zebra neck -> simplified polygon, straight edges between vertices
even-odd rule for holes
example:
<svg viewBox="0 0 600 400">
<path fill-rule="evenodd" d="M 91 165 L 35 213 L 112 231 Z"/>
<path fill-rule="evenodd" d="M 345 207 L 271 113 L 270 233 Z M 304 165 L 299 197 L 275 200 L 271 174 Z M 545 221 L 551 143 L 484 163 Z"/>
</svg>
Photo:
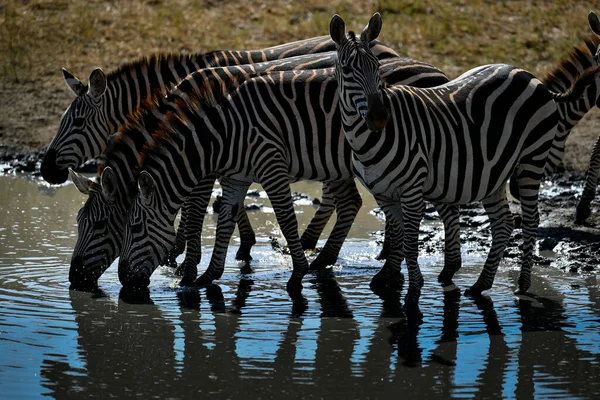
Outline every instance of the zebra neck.
<svg viewBox="0 0 600 400">
<path fill-rule="evenodd" d="M 600 88 L 598 84 L 598 79 L 595 79 L 593 84 L 588 87 L 580 98 L 570 103 L 561 102 L 557 102 L 557 107 L 559 115 L 560 124 L 559 125 L 559 130 L 563 133 L 568 133 L 593 107 L 597 105 L 600 100 Z"/>
</svg>

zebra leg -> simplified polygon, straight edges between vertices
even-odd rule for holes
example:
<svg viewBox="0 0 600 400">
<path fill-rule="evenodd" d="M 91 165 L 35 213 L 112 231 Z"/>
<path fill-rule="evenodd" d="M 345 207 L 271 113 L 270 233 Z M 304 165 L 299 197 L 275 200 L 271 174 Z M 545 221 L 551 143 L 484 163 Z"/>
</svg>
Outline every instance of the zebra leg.
<svg viewBox="0 0 600 400">
<path fill-rule="evenodd" d="M 362 200 L 355 183 L 354 179 L 341 182 L 328 182 L 330 192 L 335 194 L 334 198 L 337 216 L 336 222 L 328 239 L 325 245 L 317 257 L 310 265 L 310 269 L 322 269 L 336 262 L 341 248 L 355 219 L 362 204 Z"/>
<path fill-rule="evenodd" d="M 580 223 L 584 222 L 589 217 L 591 212 L 590 205 L 595 197 L 598 180 L 598 175 L 600 168 L 600 137 L 599 137 L 593 149 L 590 159 L 588 168 L 586 172 L 586 180 L 582 196 L 576 208 L 575 218 L 575 222 Z"/>
<path fill-rule="evenodd" d="M 186 202 L 181 209 L 181 217 L 179 225 L 177 230 L 176 237 L 174 245 L 172 249 L 168 255 L 168 263 L 170 267 L 174 269 L 178 267 L 176 259 L 185 250 L 186 242 L 186 227 L 188 207 L 188 203 Z M 176 270 L 176 276 L 180 272 Z"/>
<path fill-rule="evenodd" d="M 508 204 L 506 196 L 506 183 L 487 198 L 483 199 L 482 202 L 488 216 L 492 233 L 492 244 L 482 271 L 478 279 L 475 284 L 465 291 L 465 295 L 474 296 L 480 296 L 482 292 L 491 288 L 501 259 L 510 239 L 514 226 L 514 220 Z"/>
<path fill-rule="evenodd" d="M 182 223 L 184 223 L 184 233 L 187 244 L 187 249 L 185 258 L 181 265 L 176 269 L 175 274 L 182 277 L 179 286 L 185 286 L 193 284 L 198 272 L 197 267 L 200 262 L 201 256 L 201 235 L 203 222 L 211 195 L 215 180 L 215 176 L 209 176 L 199 181 L 198 185 L 191 192 L 182 209 Z M 176 254 L 174 249 L 169 255 L 174 260 L 180 253 Z M 179 229 L 178 229 L 176 241 L 179 236 Z"/>
<path fill-rule="evenodd" d="M 293 262 L 293 272 L 287 284 L 287 289 L 292 299 L 298 299 L 301 294 L 302 288 L 302 279 L 308 270 L 308 263 L 301 245 L 298 233 L 298 224 L 294 210 L 289 181 L 287 165 L 282 162 L 278 163 L 272 159 L 269 170 L 264 170 L 257 174 L 259 177 L 259 181 L 265 190 L 273 207 L 280 228 L 287 242 Z"/>
<path fill-rule="evenodd" d="M 522 225 L 523 247 L 522 264 L 516 294 L 526 294 L 531 285 L 531 271 L 534 255 L 534 249 L 536 244 L 539 222 L 538 200 L 540 183 L 540 178 L 537 179 L 529 177 L 519 177 L 518 183 L 521 200 L 522 215 L 523 219 Z"/>
<path fill-rule="evenodd" d="M 391 227 L 386 217 L 385 226 L 384 241 L 380 252 L 376 257 L 377 260 L 384 260 L 389 256 L 391 249 Z"/>
<path fill-rule="evenodd" d="M 391 289 L 394 290 L 402 285 L 404 278 L 401 272 L 401 265 L 404 258 L 403 246 L 404 236 L 404 229 L 401 203 L 386 198 L 382 198 L 375 196 L 376 201 L 385 214 L 386 220 L 386 237 L 389 237 L 389 252 L 385 262 L 382 268 L 372 279 L 370 283 L 370 288 L 378 295 Z"/>
<path fill-rule="evenodd" d="M 221 277 L 224 271 L 224 267 L 228 246 L 236 224 L 240 207 L 243 206 L 243 202 L 250 183 L 224 178 L 220 180 L 223 190 L 223 202 L 218 216 L 215 243 L 213 253 L 208 268 L 195 282 L 196 285 L 206 285 Z"/>
<path fill-rule="evenodd" d="M 425 206 L 422 191 L 418 187 L 416 190 L 403 194 L 402 209 L 404 228 L 404 253 L 406 257 L 407 268 L 409 276 L 409 281 L 408 290 L 405 299 L 405 303 L 407 307 L 418 308 L 418 302 L 424 282 L 418 263 L 418 243 L 419 227 L 424 215 Z"/>
<path fill-rule="evenodd" d="M 256 244 L 256 239 L 255 234 L 249 220 L 248 215 L 244 206 L 242 203 L 238 212 L 238 219 L 237 223 L 240 236 L 240 246 L 236 254 L 236 260 L 248 262 L 253 259 L 251 258 L 250 251 L 253 245 Z"/>
<path fill-rule="evenodd" d="M 438 282 L 446 286 L 452 284 L 452 280 L 455 273 L 460 269 L 462 264 L 460 240 L 460 232 L 459 209 L 458 205 L 448 204 L 434 204 L 435 207 L 444 224 L 445 245 L 444 252 L 444 267 L 438 277 Z"/>
<path fill-rule="evenodd" d="M 322 232 L 333 213 L 335 209 L 334 199 L 330 191 L 330 186 L 327 182 L 322 184 L 323 190 L 322 200 L 317 211 L 300 238 L 303 250 L 315 249 L 319 238 Z"/>
</svg>

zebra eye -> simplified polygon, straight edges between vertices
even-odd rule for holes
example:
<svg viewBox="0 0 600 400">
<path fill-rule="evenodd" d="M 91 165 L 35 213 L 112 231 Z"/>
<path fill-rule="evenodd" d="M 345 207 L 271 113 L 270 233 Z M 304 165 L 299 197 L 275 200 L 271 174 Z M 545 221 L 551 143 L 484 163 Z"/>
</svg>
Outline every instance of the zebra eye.
<svg viewBox="0 0 600 400">
<path fill-rule="evenodd" d="M 75 117 L 74 120 L 74 125 L 81 126 L 85 124 L 85 118 L 81 117 Z"/>
<path fill-rule="evenodd" d="M 351 74 L 353 71 L 354 70 L 350 67 L 346 66 L 342 66 L 342 70 L 344 74 Z"/>
</svg>

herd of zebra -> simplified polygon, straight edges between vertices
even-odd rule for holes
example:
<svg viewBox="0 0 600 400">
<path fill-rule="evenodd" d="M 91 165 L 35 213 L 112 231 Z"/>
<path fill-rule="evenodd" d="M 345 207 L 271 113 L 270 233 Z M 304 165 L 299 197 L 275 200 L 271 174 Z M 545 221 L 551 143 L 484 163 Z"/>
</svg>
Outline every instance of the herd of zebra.
<svg viewBox="0 0 600 400">
<path fill-rule="evenodd" d="M 418 263 L 418 234 L 425 201 L 433 203 L 445 225 L 445 264 L 437 280 L 448 285 L 461 266 L 459 205 L 481 201 L 490 220 L 493 242 L 479 279 L 466 291 L 474 296 L 490 288 L 514 226 L 507 198 L 507 181 L 513 196 L 520 200 L 523 217 L 522 267 L 517 292 L 528 292 L 539 218 L 538 193 L 543 176 L 553 172 L 563 158 L 565 142 L 572 128 L 592 107 L 600 105 L 600 19 L 592 12 L 588 18 L 593 33 L 541 81 L 528 72 L 510 65 L 496 64 L 477 67 L 452 80 L 433 65 L 400 56 L 377 39 L 382 28 L 382 17 L 376 12 L 360 35 L 346 30 L 344 21 L 336 14 L 330 22 L 330 35 L 252 51 L 220 51 L 189 55 L 154 55 L 122 66 L 107 74 L 95 68 L 86 85 L 63 68 L 63 76 L 76 97 L 62 117 L 58 132 L 48 147 L 41 168 L 43 178 L 54 185 L 70 179 L 88 199 L 77 215 L 78 233 L 68 279 L 75 286 L 93 285 L 118 256 L 118 277 L 125 287 L 146 287 L 155 268 L 167 262 L 176 267 L 176 258 L 186 250 L 185 259 L 178 269 L 182 285 L 206 285 L 223 275 L 226 252 L 236 223 L 242 240 L 236 259 L 248 260 L 256 240 L 243 204 L 249 185 L 256 181 L 265 189 L 291 253 L 293 271 L 286 287 L 292 298 L 301 294 L 303 276 L 311 269 L 320 270 L 334 263 L 362 203 L 355 182 L 355 177 L 368 189 L 386 215 L 384 265 L 371 281 L 372 288 L 394 288 L 403 277 L 399 267 L 405 259 L 408 271 L 407 304 L 417 304 L 423 282 Z M 311 222 L 300 238 L 289 184 L 299 180 L 322 181 L 323 199 Z M 223 189 L 223 203 L 218 214 L 215 247 L 207 270 L 197 278 L 203 220 L 217 177 Z M 576 219 L 587 219 L 595 193 L 600 159 L 600 138 L 593 150 Z M 309 266 L 304 250 L 314 248 L 334 210 L 337 220 L 322 250 Z M 100 157 L 97 178 L 91 179 L 72 171 L 86 160 Z M 181 220 L 176 233 L 173 223 L 181 209 Z"/>
</svg>

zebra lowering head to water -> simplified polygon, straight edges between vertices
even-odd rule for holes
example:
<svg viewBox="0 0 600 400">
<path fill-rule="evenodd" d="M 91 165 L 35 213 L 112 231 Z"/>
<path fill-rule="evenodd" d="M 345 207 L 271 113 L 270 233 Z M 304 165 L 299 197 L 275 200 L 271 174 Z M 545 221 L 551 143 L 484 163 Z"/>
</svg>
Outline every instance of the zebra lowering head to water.
<svg viewBox="0 0 600 400">
<path fill-rule="evenodd" d="M 329 182 L 356 191 L 350 159 L 350 150 L 345 141 L 339 117 L 336 82 L 331 68 L 324 70 L 273 72 L 240 82 L 230 81 L 189 91 L 182 82 L 172 94 L 178 110 L 152 131 L 152 141 L 141 152 L 138 180 L 139 190 L 130 210 L 119 267 L 120 281 L 126 285 L 144 286 L 148 284 L 150 276 L 164 256 L 173 233 L 174 213 L 196 181 L 206 174 L 218 172 L 229 186 L 222 196 L 228 209 L 219 213 L 218 225 L 228 229 L 221 238 L 220 234 L 216 241 L 227 247 L 236 216 L 233 209 L 253 181 L 260 183 L 267 193 L 274 208 L 277 220 L 290 248 L 294 270 L 287 286 L 291 294 L 299 293 L 302 287 L 301 280 L 309 267 L 297 237 L 297 224 L 288 183 L 290 178 Z M 406 59 L 393 59 L 383 65 L 382 74 L 398 80 L 404 79 L 417 84 L 424 79 L 431 83 L 436 79 L 446 80 L 445 75 L 429 65 Z M 335 222 L 342 224 L 345 237 L 358 210 L 352 196 L 345 195 L 337 197 L 337 202 L 351 202 L 345 207 L 350 211 Z M 213 279 L 223 273 L 223 265 L 220 269 L 204 273 L 207 278 Z M 145 110 L 146 114 L 153 115 L 153 110 Z"/>
<path fill-rule="evenodd" d="M 121 253 L 126 214 L 138 190 L 135 181 L 139 172 L 138 157 L 141 152 L 169 153 L 169 158 L 144 156 L 143 160 L 169 164 L 162 172 L 168 174 L 158 193 L 171 196 L 165 203 L 160 202 L 161 210 L 170 211 L 174 204 L 180 205 L 188 194 L 188 185 L 208 174 L 218 173 L 223 175 L 224 198 L 227 202 L 219 216 L 217 238 L 209 267 L 197 283 L 211 282 L 222 274 L 224 258 L 233 227 L 233 208 L 250 182 L 263 172 L 273 201 L 289 201 L 290 207 L 285 217 L 296 223 L 290 198 L 276 190 L 289 190 L 288 180 L 307 179 L 321 181 L 329 185 L 338 214 L 336 224 L 325 246 L 317 258 L 323 266 L 335 259 L 358 210 L 360 199 L 353 178 L 350 155 L 339 121 L 336 85 L 332 69 L 288 72 L 282 76 L 275 73 L 263 74 L 249 81 L 251 75 L 233 74 L 231 68 L 216 68 L 209 70 L 200 70 L 187 77 L 166 98 L 159 95 L 135 113 L 133 121 L 123 126 L 103 156 L 103 166 L 97 182 L 86 180 L 78 186 L 91 194 L 78 217 L 79 227 L 78 240 L 73 256 L 84 271 L 95 271 L 95 280 Z M 146 253 L 151 256 L 150 265 L 142 274 L 135 274 L 139 263 L 134 259 L 120 264 L 120 278 L 124 285 L 132 286 L 147 285 L 150 274 L 163 259 L 171 243 L 173 224 L 145 229 L 135 217 L 130 231 L 138 230 L 135 245 L 145 246 L 149 241 L 154 247 Z M 431 65 L 404 58 L 396 58 L 382 62 L 381 75 L 392 82 L 405 82 L 415 85 L 430 86 L 447 81 L 445 75 Z M 248 157 L 257 155 L 250 138 L 268 142 L 264 154 L 258 154 L 266 162 L 254 164 Z M 277 168 L 279 181 L 274 181 L 264 169 Z M 250 177 L 235 187 L 236 169 L 242 169 L 237 175 Z M 240 93 L 231 98 L 222 95 L 233 87 Z M 164 140 L 175 134 L 172 130 L 181 130 L 182 139 Z M 200 161 L 210 164 L 200 172 L 197 167 Z M 194 152 L 196 142 L 202 152 L 203 158 Z M 194 98 L 193 107 L 187 107 L 189 97 Z M 184 148 L 177 147 L 184 138 L 187 144 Z M 301 250 L 295 257 L 306 260 Z M 232 197 L 230 186 L 239 191 Z M 133 274 L 127 267 L 127 263 L 134 266 Z M 146 264 L 145 252 L 140 259 Z M 224 162 L 215 167 L 211 162 Z M 171 153 L 185 150 L 185 154 Z M 102 229 L 94 230 L 96 223 Z"/>
<path fill-rule="evenodd" d="M 66 178 L 67 168 L 75 168 L 87 159 L 99 156 L 105 147 L 109 137 L 143 101 L 149 99 L 156 90 L 165 93 L 190 72 L 205 66 L 216 65 L 236 66 L 246 63 L 259 63 L 253 67 L 239 66 L 243 70 L 277 70 L 333 67 L 335 54 L 330 51 L 335 47 L 328 35 L 290 43 L 261 50 L 239 51 L 216 51 L 204 54 L 182 55 L 155 55 L 126 64 L 105 75 L 100 69 L 94 70 L 90 77 L 90 84 L 86 85 L 67 71 L 63 70 L 66 82 L 77 96 L 62 118 L 58 133 L 49 146 L 41 168 L 42 176 L 51 183 L 62 183 Z M 195 277 L 196 267 L 200 260 L 200 235 L 204 217 L 214 183 L 214 177 L 206 177 L 191 194 L 182 209 L 182 216 L 178 229 L 175 244 L 169 255 L 169 263 L 176 267 L 176 258 L 187 247 L 186 258 L 178 270 L 183 276 L 182 283 Z M 305 249 L 314 248 L 322 231 L 335 208 L 328 187 L 324 187 L 323 197 L 316 214 L 302 236 L 302 244 Z M 250 250 L 255 241 L 255 236 L 245 210 L 242 205 L 238 221 L 241 243 L 236 256 L 237 260 L 251 260 Z M 74 284 L 90 281 L 80 258 L 75 257 L 70 272 L 70 281 Z M 393 50 L 380 43 L 374 43 L 374 52 L 382 59 L 398 56 Z M 269 64 L 257 62 L 266 60 L 274 61 Z M 305 54 L 310 55 L 300 59 L 296 56 Z"/>
<path fill-rule="evenodd" d="M 330 35 L 337 45 L 338 59 L 336 66 L 342 123 L 346 137 L 353 151 L 353 164 L 359 179 L 374 196 L 392 225 L 395 235 L 401 244 L 395 247 L 378 275 L 380 283 L 398 274 L 401 261 L 406 258 L 409 275 L 407 303 L 417 305 L 423 281 L 418 264 L 418 233 L 424 210 L 424 200 L 449 205 L 458 205 L 481 200 L 490 218 L 493 238 L 492 247 L 479 279 L 467 290 L 467 294 L 478 294 L 491 287 L 498 264 L 513 229 L 513 222 L 505 194 L 506 182 L 513 172 L 519 188 L 523 213 L 523 259 L 518 292 L 525 292 L 529 289 L 532 258 L 539 220 L 538 207 L 539 185 L 558 121 L 557 101 L 571 101 L 579 96 L 599 69 L 590 69 L 577 80 L 574 89 L 565 94 L 557 94 L 550 91 L 530 73 L 512 66 L 500 64 L 477 67 L 444 85 L 428 89 L 415 88 L 401 85 L 383 86 L 379 76 L 379 63 L 368 48 L 368 43 L 377 38 L 382 28 L 381 15 L 375 14 L 359 37 L 353 32 L 346 33 L 344 21 L 336 14 L 330 22 Z M 445 274 L 439 281 L 447 281 L 452 277 Z"/>
</svg>

